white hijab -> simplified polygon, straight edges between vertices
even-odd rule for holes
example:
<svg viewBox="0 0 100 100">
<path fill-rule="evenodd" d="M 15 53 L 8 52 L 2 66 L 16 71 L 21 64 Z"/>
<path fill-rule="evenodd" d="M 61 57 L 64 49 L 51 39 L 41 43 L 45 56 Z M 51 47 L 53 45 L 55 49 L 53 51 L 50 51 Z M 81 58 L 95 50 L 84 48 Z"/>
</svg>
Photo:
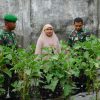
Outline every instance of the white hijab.
<svg viewBox="0 0 100 100">
<path fill-rule="evenodd" d="M 39 38 L 38 39 L 36 47 L 35 54 L 43 54 L 42 48 L 47 47 L 53 46 L 55 49 L 54 53 L 59 53 L 60 51 L 60 47 L 58 38 L 53 30 L 53 35 L 50 37 L 47 36 L 45 32 L 46 29 L 48 28 L 52 28 L 53 29 L 52 25 L 48 24 L 46 24 L 43 28 Z"/>
</svg>

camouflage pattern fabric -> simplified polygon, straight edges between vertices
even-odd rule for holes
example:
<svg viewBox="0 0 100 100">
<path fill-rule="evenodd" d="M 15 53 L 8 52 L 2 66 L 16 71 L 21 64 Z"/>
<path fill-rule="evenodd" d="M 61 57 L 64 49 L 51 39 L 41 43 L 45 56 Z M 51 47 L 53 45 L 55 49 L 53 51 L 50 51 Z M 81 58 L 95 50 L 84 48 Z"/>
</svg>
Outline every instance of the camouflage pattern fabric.
<svg viewBox="0 0 100 100">
<path fill-rule="evenodd" d="M 74 30 L 69 36 L 68 41 L 68 45 L 72 47 L 77 41 L 83 42 L 87 40 L 87 39 L 90 35 L 90 33 L 88 32 L 84 32 L 86 31 L 82 30 L 79 32 L 78 32 Z"/>
<path fill-rule="evenodd" d="M 14 32 L 8 32 L 2 29 L 1 31 L 0 29 L 0 45 L 9 46 L 9 47 L 14 46 L 16 46 L 17 45 L 16 36 Z"/>
</svg>

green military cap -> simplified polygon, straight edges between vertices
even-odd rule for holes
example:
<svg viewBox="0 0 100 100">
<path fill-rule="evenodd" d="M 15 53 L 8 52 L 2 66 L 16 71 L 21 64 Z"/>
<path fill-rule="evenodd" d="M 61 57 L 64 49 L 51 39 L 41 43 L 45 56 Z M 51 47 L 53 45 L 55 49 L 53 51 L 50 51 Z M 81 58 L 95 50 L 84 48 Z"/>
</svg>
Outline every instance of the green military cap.
<svg viewBox="0 0 100 100">
<path fill-rule="evenodd" d="M 4 16 L 4 20 L 7 21 L 12 22 L 16 22 L 17 21 L 17 17 L 15 15 L 11 14 L 5 14 Z"/>
</svg>

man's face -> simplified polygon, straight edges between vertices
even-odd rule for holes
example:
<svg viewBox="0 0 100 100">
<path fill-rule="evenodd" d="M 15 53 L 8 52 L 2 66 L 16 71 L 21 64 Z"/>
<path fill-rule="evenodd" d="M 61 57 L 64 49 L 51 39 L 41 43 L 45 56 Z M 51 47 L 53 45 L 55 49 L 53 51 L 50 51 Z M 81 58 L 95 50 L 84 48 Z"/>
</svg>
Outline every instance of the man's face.
<svg viewBox="0 0 100 100">
<path fill-rule="evenodd" d="M 9 30 L 14 30 L 16 27 L 16 23 L 14 22 L 7 22 L 6 24 Z"/>
<path fill-rule="evenodd" d="M 44 30 L 44 31 L 47 36 L 50 37 L 53 35 L 53 29 L 50 27 Z"/>
<path fill-rule="evenodd" d="M 81 22 L 75 22 L 74 25 L 76 31 L 80 31 L 82 29 L 83 25 L 83 23 Z"/>
</svg>

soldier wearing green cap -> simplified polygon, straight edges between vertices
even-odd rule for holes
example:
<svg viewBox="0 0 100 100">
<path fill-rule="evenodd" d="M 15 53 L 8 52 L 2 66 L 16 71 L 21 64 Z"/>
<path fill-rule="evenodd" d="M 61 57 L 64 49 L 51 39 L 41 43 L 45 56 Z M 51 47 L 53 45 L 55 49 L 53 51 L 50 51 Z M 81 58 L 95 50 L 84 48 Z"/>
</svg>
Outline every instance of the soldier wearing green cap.
<svg viewBox="0 0 100 100">
<path fill-rule="evenodd" d="M 3 18 L 4 20 L 4 25 L 3 29 L 0 30 L 0 45 L 6 46 L 11 48 L 14 47 L 15 47 L 16 50 L 17 45 L 16 36 L 13 30 L 16 28 L 16 24 L 17 18 L 15 15 L 11 14 L 5 14 Z M 13 72 L 15 71 L 12 71 L 12 77 L 11 78 L 5 74 L 4 73 L 5 79 L 3 85 L 4 88 L 6 92 L 5 93 L 2 97 L 2 100 L 3 100 L 7 97 L 8 98 L 10 98 L 10 96 L 9 97 L 7 93 L 8 93 L 9 90 L 9 95 L 10 95 L 16 94 L 12 92 L 12 90 L 11 83 L 18 79 L 18 75 Z M 5 66 L 8 70 L 12 68 L 13 66 L 9 63 L 5 62 L 4 64 Z M 10 62 L 12 62 L 11 59 Z M 1 97 L 0 99 L 1 100 Z"/>
<path fill-rule="evenodd" d="M 1 31 L 0 29 L 0 45 L 9 46 L 14 46 L 12 45 L 17 46 L 15 33 L 12 31 L 15 29 L 16 25 L 17 17 L 15 15 L 11 14 L 7 14 L 3 16 L 5 17 L 2 19 L 4 19 L 4 23 L 5 23 L 4 27 Z"/>
</svg>

